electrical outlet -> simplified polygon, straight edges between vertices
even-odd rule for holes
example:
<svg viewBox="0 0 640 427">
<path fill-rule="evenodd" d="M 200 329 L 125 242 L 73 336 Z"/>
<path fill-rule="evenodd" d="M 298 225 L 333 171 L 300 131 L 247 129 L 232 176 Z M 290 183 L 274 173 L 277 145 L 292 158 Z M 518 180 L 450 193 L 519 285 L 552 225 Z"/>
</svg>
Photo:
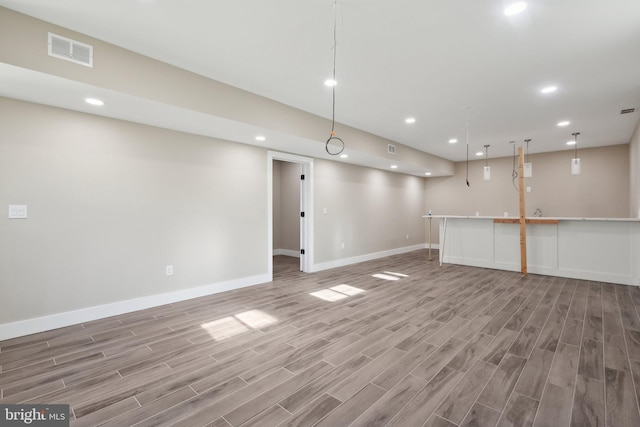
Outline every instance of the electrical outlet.
<svg viewBox="0 0 640 427">
<path fill-rule="evenodd" d="M 8 218 L 11 219 L 24 219 L 28 218 L 27 209 L 27 205 L 9 205 Z"/>
<path fill-rule="evenodd" d="M 174 274 L 174 270 L 173 265 L 166 265 L 166 270 L 165 268 L 166 274 L 166 276 L 172 276 Z"/>
<path fill-rule="evenodd" d="M 407 241 L 409 239 L 409 235 L 407 233 L 406 238 Z"/>
<path fill-rule="evenodd" d="M 532 187 L 528 186 L 527 185 L 526 190 L 529 194 L 531 192 L 531 188 Z"/>
<path fill-rule="evenodd" d="M 343 241 L 341 244 L 341 249 L 345 249 L 345 244 Z"/>
</svg>

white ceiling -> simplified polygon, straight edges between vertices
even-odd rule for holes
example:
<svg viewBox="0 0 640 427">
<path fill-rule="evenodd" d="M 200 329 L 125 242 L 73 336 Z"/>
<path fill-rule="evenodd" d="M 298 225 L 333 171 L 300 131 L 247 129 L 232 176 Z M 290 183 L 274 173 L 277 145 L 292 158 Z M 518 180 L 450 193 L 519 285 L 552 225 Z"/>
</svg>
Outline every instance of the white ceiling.
<svg viewBox="0 0 640 427">
<path fill-rule="evenodd" d="M 490 156 L 509 156 L 512 152 L 510 141 L 531 138 L 530 153 L 572 149 L 565 145 L 573 132 L 580 131 L 580 148 L 628 143 L 640 115 L 640 0 L 529 0 L 526 12 L 509 18 L 502 13 L 507 0 L 338 0 L 336 117 L 337 121 L 457 162 L 465 158 L 466 129 L 468 120 L 471 153 L 490 143 Z M 324 117 L 331 118 L 331 90 L 322 84 L 332 73 L 334 0 L 55 0 L 0 0 L 2 6 L 85 34 Z M 550 83 L 559 87 L 555 93 L 543 96 L 539 90 Z M 561 129 L 555 125 L 560 120 L 570 120 L 572 125 Z M 620 109 L 636 107 L 634 114 L 620 115 Z M 408 126 L 403 120 L 412 115 L 417 123 Z M 446 142 L 455 136 L 457 145 Z"/>
</svg>

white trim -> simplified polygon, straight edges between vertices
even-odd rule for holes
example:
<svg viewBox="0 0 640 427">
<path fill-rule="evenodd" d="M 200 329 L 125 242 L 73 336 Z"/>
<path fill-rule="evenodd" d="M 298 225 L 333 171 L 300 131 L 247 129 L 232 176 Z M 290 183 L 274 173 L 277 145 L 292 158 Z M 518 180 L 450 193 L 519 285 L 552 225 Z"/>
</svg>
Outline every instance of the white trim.
<svg viewBox="0 0 640 427">
<path fill-rule="evenodd" d="M 299 251 L 284 249 L 274 249 L 273 254 L 274 256 L 281 255 L 292 257 L 300 258 L 300 254 Z"/>
<path fill-rule="evenodd" d="M 301 164 L 305 179 L 301 185 L 302 191 L 301 204 L 305 213 L 304 230 L 301 226 L 301 245 L 305 250 L 305 255 L 300 257 L 300 261 L 301 270 L 305 272 L 313 272 L 314 236 L 314 225 L 313 202 L 314 198 L 313 189 L 313 158 L 272 151 L 268 151 L 267 160 L 267 204 L 268 252 L 268 271 L 272 278 L 273 270 L 273 257 L 274 253 L 273 244 L 273 161 L 278 160 Z"/>
<path fill-rule="evenodd" d="M 305 254 L 301 259 L 301 271 L 306 272 L 311 272 L 313 268 L 315 251 L 314 246 L 314 192 L 313 188 L 314 176 L 314 161 L 310 159 L 302 164 L 302 168 L 305 175 L 305 179 L 302 183 L 301 188 L 301 206 L 306 214 L 305 219 L 301 223 L 301 248 L 305 248 Z"/>
<path fill-rule="evenodd" d="M 271 281 L 271 275 L 263 274 L 186 289 L 143 297 L 66 312 L 4 324 L 0 325 L 0 340 L 4 340 L 17 337 L 50 330 L 113 316 L 191 299 L 264 283 Z"/>
<path fill-rule="evenodd" d="M 273 277 L 273 205 L 273 157 L 270 151 L 268 152 L 267 159 L 267 175 L 266 183 L 267 205 L 267 250 L 268 274 L 272 281 Z"/>
<path fill-rule="evenodd" d="M 326 262 L 313 265 L 313 269 L 312 272 L 316 272 L 320 271 L 354 264 L 386 257 L 389 256 L 405 253 L 428 248 L 428 244 L 421 244 L 417 245 L 393 249 L 374 253 L 366 254 L 349 258 L 345 258 Z M 439 245 L 432 244 L 432 249 L 438 249 Z"/>
</svg>

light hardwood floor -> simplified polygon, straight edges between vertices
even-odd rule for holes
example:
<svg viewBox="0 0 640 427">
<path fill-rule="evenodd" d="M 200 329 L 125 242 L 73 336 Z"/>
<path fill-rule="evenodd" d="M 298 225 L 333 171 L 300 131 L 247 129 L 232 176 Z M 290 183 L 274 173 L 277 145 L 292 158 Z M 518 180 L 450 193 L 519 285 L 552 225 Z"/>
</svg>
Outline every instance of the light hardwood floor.
<svg viewBox="0 0 640 427">
<path fill-rule="evenodd" d="M 522 278 L 516 273 L 427 262 L 426 250 L 409 253 L 313 274 L 297 272 L 297 258 L 275 257 L 275 281 L 266 284 L 0 342 L 0 403 L 70 403 L 72 425 L 145 426 L 426 426 L 436 427 L 471 426 L 640 426 L 639 398 L 640 384 L 640 288 L 534 275 Z"/>
</svg>

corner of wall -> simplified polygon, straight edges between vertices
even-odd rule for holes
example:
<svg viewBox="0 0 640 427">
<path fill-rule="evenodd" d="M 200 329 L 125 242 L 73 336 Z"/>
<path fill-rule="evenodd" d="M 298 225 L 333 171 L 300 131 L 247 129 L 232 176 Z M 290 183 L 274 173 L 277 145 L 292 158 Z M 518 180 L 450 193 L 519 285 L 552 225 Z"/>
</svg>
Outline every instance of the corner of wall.
<svg viewBox="0 0 640 427">
<path fill-rule="evenodd" d="M 635 218 L 640 218 L 640 119 L 637 124 L 629 144 L 629 175 L 630 183 L 629 187 L 630 195 L 630 217 Z"/>
</svg>

